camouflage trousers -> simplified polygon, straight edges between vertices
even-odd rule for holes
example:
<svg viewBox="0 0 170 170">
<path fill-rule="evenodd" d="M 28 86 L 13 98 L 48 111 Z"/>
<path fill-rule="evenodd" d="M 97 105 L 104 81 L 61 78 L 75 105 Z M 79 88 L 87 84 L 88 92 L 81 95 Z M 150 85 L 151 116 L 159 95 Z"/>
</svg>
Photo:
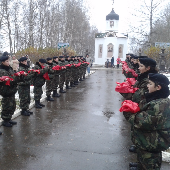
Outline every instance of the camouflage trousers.
<svg viewBox="0 0 170 170">
<path fill-rule="evenodd" d="M 68 85 L 70 81 L 71 83 L 73 81 L 72 72 L 73 71 L 69 70 L 66 72 L 66 82 L 65 80 L 66 84 L 67 85 Z"/>
<path fill-rule="evenodd" d="M 55 76 L 52 81 L 52 86 L 53 90 L 57 90 L 58 84 L 59 86 L 59 79 L 60 81 L 59 76 L 60 75 L 55 75 Z"/>
<path fill-rule="evenodd" d="M 27 109 L 25 110 L 29 109 L 30 99 L 30 85 L 26 86 L 19 86 L 18 89 L 19 96 L 20 102 L 20 108 L 23 109 Z"/>
<path fill-rule="evenodd" d="M 162 153 L 160 152 L 153 153 L 149 152 L 139 149 L 137 149 L 137 157 L 139 164 L 140 165 L 139 170 L 160 170 L 162 162 Z"/>
<path fill-rule="evenodd" d="M 59 86 L 60 88 L 64 88 L 63 87 L 66 77 L 66 73 L 61 73 L 60 75 L 60 79 Z"/>
<path fill-rule="evenodd" d="M 2 107 L 1 118 L 4 120 L 11 120 L 13 114 L 14 114 L 16 107 L 15 94 L 9 97 L 3 97 L 1 101 Z"/>
<path fill-rule="evenodd" d="M 53 89 L 53 80 L 46 80 L 46 96 L 50 96 Z"/>
<path fill-rule="evenodd" d="M 40 100 L 43 93 L 42 88 L 42 86 L 34 86 L 34 92 L 33 90 L 34 94 L 34 99 L 35 101 L 39 101 Z"/>
</svg>

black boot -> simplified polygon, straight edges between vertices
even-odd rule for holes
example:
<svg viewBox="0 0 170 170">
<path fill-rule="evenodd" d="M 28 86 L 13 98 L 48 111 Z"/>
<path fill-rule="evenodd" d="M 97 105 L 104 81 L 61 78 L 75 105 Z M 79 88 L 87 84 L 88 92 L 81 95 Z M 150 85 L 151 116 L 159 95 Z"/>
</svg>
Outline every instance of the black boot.
<svg viewBox="0 0 170 170">
<path fill-rule="evenodd" d="M 139 170 L 138 167 L 130 167 L 129 170 Z"/>
<path fill-rule="evenodd" d="M 15 121 L 10 120 L 9 123 L 13 125 L 16 125 L 18 123 Z"/>
<path fill-rule="evenodd" d="M 72 81 L 70 84 L 71 87 L 75 87 L 74 83 Z"/>
<path fill-rule="evenodd" d="M 38 101 L 39 103 L 38 103 L 41 107 L 45 107 L 45 105 L 41 103 L 40 104 L 40 100 Z"/>
<path fill-rule="evenodd" d="M 83 79 L 85 79 L 85 75 L 83 75 Z"/>
<path fill-rule="evenodd" d="M 74 81 L 74 85 L 78 85 L 78 82 L 76 81 Z"/>
<path fill-rule="evenodd" d="M 67 92 L 62 89 L 64 88 L 60 88 L 60 93 L 65 93 Z"/>
<path fill-rule="evenodd" d="M 84 81 L 81 77 L 80 80 L 80 81 Z"/>
<path fill-rule="evenodd" d="M 26 109 L 22 109 L 21 114 L 21 115 L 26 116 L 30 116 L 30 112 L 29 114 Z"/>
<path fill-rule="evenodd" d="M 12 127 L 13 125 L 8 122 L 11 120 L 4 120 L 2 123 L 3 126 L 8 127 Z"/>
<path fill-rule="evenodd" d="M 129 165 L 129 167 L 138 167 L 138 163 L 134 162 L 130 162 Z"/>
<path fill-rule="evenodd" d="M 61 95 L 57 93 L 57 90 L 54 90 L 53 93 L 52 97 L 60 97 Z"/>
<path fill-rule="evenodd" d="M 136 146 L 135 145 L 131 145 L 129 149 L 130 152 L 132 152 L 136 153 L 137 151 L 136 150 Z"/>
<path fill-rule="evenodd" d="M 27 111 L 30 115 L 34 113 L 28 110 Z"/>
<path fill-rule="evenodd" d="M 35 107 L 37 108 L 41 108 L 43 107 L 39 105 L 39 101 L 35 101 Z"/>
<path fill-rule="evenodd" d="M 72 88 L 68 85 L 66 85 L 66 89 L 70 89 Z"/>
<path fill-rule="evenodd" d="M 2 132 L 0 130 L 0 135 L 2 135 Z"/>
<path fill-rule="evenodd" d="M 54 101 L 53 97 L 52 99 L 51 96 L 47 96 L 46 100 L 49 101 Z"/>
</svg>

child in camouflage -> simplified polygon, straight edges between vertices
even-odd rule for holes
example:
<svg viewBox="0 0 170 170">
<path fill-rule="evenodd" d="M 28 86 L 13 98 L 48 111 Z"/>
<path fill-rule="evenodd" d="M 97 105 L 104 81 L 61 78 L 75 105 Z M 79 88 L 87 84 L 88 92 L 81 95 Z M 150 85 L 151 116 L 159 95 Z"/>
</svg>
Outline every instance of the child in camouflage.
<svg viewBox="0 0 170 170">
<path fill-rule="evenodd" d="M 139 106 L 141 110 L 137 113 L 135 115 L 131 115 L 129 121 L 133 127 L 133 131 L 131 132 L 131 136 L 132 142 L 136 145 L 137 149 L 137 155 L 138 163 L 129 163 L 130 170 L 160 170 L 161 165 L 162 161 L 162 155 L 161 151 L 167 150 L 170 146 L 170 99 L 168 98 L 169 94 L 169 81 L 167 77 L 161 74 L 156 73 L 149 73 L 149 82 L 147 87 L 149 91 L 146 95 L 144 100 L 140 102 Z"/>
</svg>

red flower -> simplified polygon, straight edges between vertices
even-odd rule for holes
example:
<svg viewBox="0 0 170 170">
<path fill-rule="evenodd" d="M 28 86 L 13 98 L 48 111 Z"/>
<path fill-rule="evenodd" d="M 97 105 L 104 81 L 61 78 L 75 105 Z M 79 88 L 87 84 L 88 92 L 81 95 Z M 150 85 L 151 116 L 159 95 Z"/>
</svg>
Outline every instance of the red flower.
<svg viewBox="0 0 170 170">
<path fill-rule="evenodd" d="M 138 103 L 133 102 L 130 100 L 124 100 L 126 101 L 122 102 L 122 105 L 120 109 L 119 110 L 120 112 L 124 112 L 122 111 L 127 112 L 136 113 L 140 111 L 140 109 L 138 105 Z"/>
</svg>

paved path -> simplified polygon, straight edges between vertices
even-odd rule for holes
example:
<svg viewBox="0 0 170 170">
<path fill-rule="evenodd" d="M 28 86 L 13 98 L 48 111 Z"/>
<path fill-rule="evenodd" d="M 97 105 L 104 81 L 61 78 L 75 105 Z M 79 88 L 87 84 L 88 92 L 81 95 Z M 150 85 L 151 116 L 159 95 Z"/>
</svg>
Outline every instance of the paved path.
<svg viewBox="0 0 170 170">
<path fill-rule="evenodd" d="M 19 124 L 11 128 L 0 127 L 4 134 L 0 138 L 0 170 L 128 170 L 128 163 L 136 158 L 136 154 L 129 153 L 128 148 L 131 144 L 129 130 L 130 129 L 129 125 L 119 111 L 122 99 L 120 95 L 114 91 L 116 83 L 116 81 L 123 82 L 124 77 L 120 70 L 108 69 L 98 70 L 75 88 L 67 91 L 67 92 L 53 102 L 44 102 L 47 106 L 43 109 L 31 109 L 34 111 L 34 115 L 27 117 L 21 116 L 15 119 Z M 170 170 L 170 164 L 164 163 L 161 170 Z"/>
</svg>

